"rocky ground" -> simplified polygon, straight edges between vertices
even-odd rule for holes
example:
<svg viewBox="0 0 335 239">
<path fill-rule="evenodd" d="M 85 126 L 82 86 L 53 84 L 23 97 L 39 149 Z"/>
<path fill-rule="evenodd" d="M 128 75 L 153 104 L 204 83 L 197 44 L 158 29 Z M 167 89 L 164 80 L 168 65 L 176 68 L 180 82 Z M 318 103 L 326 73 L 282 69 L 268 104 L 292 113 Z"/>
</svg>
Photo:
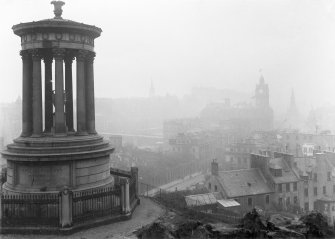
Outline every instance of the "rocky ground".
<svg viewBox="0 0 335 239">
<path fill-rule="evenodd" d="M 68 236 L 44 235 L 0 235 L 0 239 L 22 239 L 20 238 L 29 239 L 31 238 L 42 239 L 92 239 L 90 238 L 99 239 L 128 239 L 138 238 L 132 233 L 142 227 L 155 221 L 160 217 L 164 215 L 165 211 L 162 207 L 153 202 L 149 199 L 141 198 L 141 202 L 140 206 L 135 209 L 132 219 L 127 221 L 119 222 L 94 228 L 81 231 Z"/>
<path fill-rule="evenodd" d="M 166 213 L 156 221 L 138 230 L 135 234 L 141 239 L 203 239 L 212 238 L 210 239 L 239 238 L 289 238 L 293 239 L 314 238 L 334 238 L 335 235 L 333 230 L 327 226 L 326 219 L 319 213 L 313 212 L 303 217 L 294 219 L 283 216 L 279 214 L 275 214 L 267 217 L 254 208 L 252 211 L 246 214 L 238 224 L 227 224 L 217 221 L 209 221 L 203 218 L 189 218 L 183 213 L 176 211 L 170 211 Z"/>
</svg>

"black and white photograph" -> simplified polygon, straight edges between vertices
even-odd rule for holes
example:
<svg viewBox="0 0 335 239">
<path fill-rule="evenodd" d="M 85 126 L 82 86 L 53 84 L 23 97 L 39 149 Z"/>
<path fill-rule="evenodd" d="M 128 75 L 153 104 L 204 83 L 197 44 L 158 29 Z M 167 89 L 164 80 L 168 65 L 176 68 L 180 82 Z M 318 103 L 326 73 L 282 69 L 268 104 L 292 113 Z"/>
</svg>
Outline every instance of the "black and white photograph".
<svg viewBox="0 0 335 239">
<path fill-rule="evenodd" d="M 284 239 L 335 238 L 335 0 L 34 0 L 0 0 L 1 12 L 0 24 L 2 55 L 0 61 L 0 239 L 202 239 L 249 238 Z"/>
</svg>

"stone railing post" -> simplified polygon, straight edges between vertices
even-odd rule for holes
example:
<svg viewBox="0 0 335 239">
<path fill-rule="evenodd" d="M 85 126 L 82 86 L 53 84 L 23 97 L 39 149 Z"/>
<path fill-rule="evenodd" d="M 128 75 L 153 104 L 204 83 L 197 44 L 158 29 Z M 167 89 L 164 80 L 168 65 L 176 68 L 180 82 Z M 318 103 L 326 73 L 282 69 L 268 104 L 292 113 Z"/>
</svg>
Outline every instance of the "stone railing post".
<svg viewBox="0 0 335 239">
<path fill-rule="evenodd" d="M 123 179 L 124 178 L 120 178 L 119 180 L 120 186 L 120 199 L 122 214 L 125 214 L 125 183 Z"/>
<path fill-rule="evenodd" d="M 121 200 L 122 213 L 125 214 L 129 214 L 130 212 L 130 205 L 129 188 L 129 179 L 127 178 L 120 178 L 121 194 Z"/>
<path fill-rule="evenodd" d="M 63 191 L 60 192 L 60 224 L 62 228 L 71 227 L 72 225 L 72 198 L 73 192 L 71 191 L 66 187 L 64 187 Z"/>
<path fill-rule="evenodd" d="M 131 167 L 131 174 L 134 179 L 135 177 L 135 189 L 136 187 L 135 192 L 136 197 L 138 200 L 139 194 L 138 179 L 138 167 Z"/>
<path fill-rule="evenodd" d="M 128 214 L 129 214 L 131 210 L 130 207 L 130 201 L 129 186 L 129 181 L 130 181 L 127 177 L 125 180 L 125 213 Z"/>
</svg>

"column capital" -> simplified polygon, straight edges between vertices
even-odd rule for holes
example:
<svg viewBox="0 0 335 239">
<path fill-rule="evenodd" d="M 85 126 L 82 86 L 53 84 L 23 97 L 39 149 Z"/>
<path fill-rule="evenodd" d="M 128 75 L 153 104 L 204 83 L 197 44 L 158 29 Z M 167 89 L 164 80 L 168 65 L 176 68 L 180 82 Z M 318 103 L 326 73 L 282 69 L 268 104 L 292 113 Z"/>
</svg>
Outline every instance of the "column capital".
<svg viewBox="0 0 335 239">
<path fill-rule="evenodd" d="M 63 60 L 65 55 L 65 49 L 59 48 L 54 48 L 56 49 L 52 49 L 53 56 L 55 59 L 56 60 Z"/>
<path fill-rule="evenodd" d="M 93 63 L 94 59 L 96 55 L 96 53 L 94 52 L 88 52 L 86 58 L 87 62 L 92 63 Z"/>
<path fill-rule="evenodd" d="M 81 61 L 85 61 L 86 58 L 88 54 L 88 51 L 84 50 L 79 50 L 76 55 L 77 60 Z"/>
<path fill-rule="evenodd" d="M 44 56 L 43 57 L 44 63 L 49 64 L 51 64 L 53 60 L 53 55 L 50 53 L 46 53 L 42 55 Z"/>
<path fill-rule="evenodd" d="M 30 52 L 26 50 L 21 50 L 20 53 L 22 59 L 28 58 L 30 56 Z"/>
<path fill-rule="evenodd" d="M 33 60 L 41 60 L 43 56 L 42 51 L 38 49 L 32 49 L 34 50 L 30 50 L 30 52 L 32 55 Z"/>
<path fill-rule="evenodd" d="M 70 64 L 72 64 L 74 59 L 75 59 L 75 54 L 71 51 L 66 51 L 64 58 L 65 63 Z"/>
</svg>

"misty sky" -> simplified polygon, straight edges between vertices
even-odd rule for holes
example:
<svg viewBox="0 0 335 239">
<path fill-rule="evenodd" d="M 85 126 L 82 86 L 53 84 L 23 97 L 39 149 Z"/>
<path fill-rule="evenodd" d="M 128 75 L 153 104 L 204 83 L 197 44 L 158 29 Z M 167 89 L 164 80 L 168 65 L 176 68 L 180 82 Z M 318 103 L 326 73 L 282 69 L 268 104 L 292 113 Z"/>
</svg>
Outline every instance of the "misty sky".
<svg viewBox="0 0 335 239">
<path fill-rule="evenodd" d="M 302 110 L 308 110 L 321 104 L 328 103 L 335 104 L 335 1 L 329 0 L 195 0 L 111 0 L 105 1 L 67 0 L 63 10 L 63 18 L 98 26 L 103 30 L 101 37 L 96 40 L 95 81 L 96 97 L 118 97 L 147 96 L 151 79 L 154 83 L 157 94 L 163 95 L 167 93 L 181 96 L 189 92 L 191 88 L 196 86 L 238 89 L 251 94 L 259 77 L 259 68 L 263 69 L 264 77 L 270 88 L 270 103 L 275 108 L 287 108 L 291 89 L 294 88 L 299 106 Z M 1 68 L 0 93 L 0 101 L 14 101 L 21 93 L 21 75 L 20 40 L 11 30 L 12 25 L 22 22 L 34 21 L 53 17 L 53 7 L 48 0 L 0 0 L 2 18 L 0 22 L 2 54 L 0 61 Z"/>
</svg>

